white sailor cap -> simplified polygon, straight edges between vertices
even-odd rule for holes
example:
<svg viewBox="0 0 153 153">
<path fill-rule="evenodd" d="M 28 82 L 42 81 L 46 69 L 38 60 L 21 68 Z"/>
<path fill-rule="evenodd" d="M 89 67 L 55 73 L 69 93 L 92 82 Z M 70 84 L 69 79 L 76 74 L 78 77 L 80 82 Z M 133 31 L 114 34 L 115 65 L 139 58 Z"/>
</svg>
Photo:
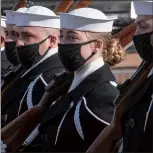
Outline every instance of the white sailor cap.
<svg viewBox="0 0 153 153">
<path fill-rule="evenodd" d="M 33 6 L 29 8 L 23 13 L 17 13 L 15 14 L 16 26 L 20 27 L 25 26 L 37 27 L 56 28 L 60 28 L 60 17 L 55 14 L 54 12 L 49 9 L 45 7 L 39 6 Z"/>
<path fill-rule="evenodd" d="M 116 18 L 113 17 L 109 18 L 102 12 L 96 9 L 90 8 L 78 8 L 80 9 L 76 9 L 68 13 L 60 13 L 61 24 L 61 28 L 76 30 L 81 31 L 98 32 L 111 32 L 113 27 L 113 23 Z"/>
<path fill-rule="evenodd" d="M 7 28 L 6 27 L 6 17 L 5 16 L 1 16 L 1 27 Z"/>
<path fill-rule="evenodd" d="M 15 25 L 16 24 L 15 21 L 15 13 L 18 12 L 24 12 L 28 9 L 25 7 L 21 8 L 19 8 L 19 9 L 15 11 L 9 10 L 4 10 L 4 11 L 6 14 L 6 24 L 11 24 Z"/>
<path fill-rule="evenodd" d="M 135 11 L 136 15 L 153 15 L 153 1 L 133 1 Z"/>
</svg>

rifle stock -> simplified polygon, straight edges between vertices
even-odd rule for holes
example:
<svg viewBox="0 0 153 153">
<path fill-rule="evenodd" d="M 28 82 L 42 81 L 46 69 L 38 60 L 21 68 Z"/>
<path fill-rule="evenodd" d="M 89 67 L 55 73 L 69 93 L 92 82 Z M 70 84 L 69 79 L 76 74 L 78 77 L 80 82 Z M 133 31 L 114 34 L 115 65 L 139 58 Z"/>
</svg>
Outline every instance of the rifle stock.
<svg viewBox="0 0 153 153">
<path fill-rule="evenodd" d="M 125 45 L 128 45 L 131 41 L 132 43 L 133 36 L 136 30 L 136 25 L 137 24 L 134 23 L 130 24 L 130 25 L 126 27 L 118 33 L 113 36 L 114 37 L 119 39 L 123 48 L 127 46 Z"/>
<path fill-rule="evenodd" d="M 81 0 L 77 2 L 76 2 L 72 8 L 72 10 L 80 8 L 83 8 L 88 7 L 88 6 L 91 2 L 93 0 Z"/>
<path fill-rule="evenodd" d="M 17 150 L 24 141 L 35 126 L 40 122 L 42 114 L 54 101 L 62 95 L 63 95 L 67 92 L 69 87 L 71 84 L 73 79 L 73 75 L 64 73 L 59 77 L 58 77 L 54 83 L 52 81 L 50 84 L 46 89 L 46 91 L 44 95 L 39 104 L 28 110 L 22 114 L 18 117 L 3 128 L 2 128 L 1 132 L 1 136 L 2 140 L 7 146 L 7 152 L 13 152 Z"/>
<path fill-rule="evenodd" d="M 27 1 L 25 0 L 19 0 L 13 8 L 12 10 L 15 11 L 20 8 L 25 7 L 26 7 L 26 5 Z"/>
<path fill-rule="evenodd" d="M 32 128 L 40 122 L 40 117 L 43 110 L 43 108 L 39 106 L 35 106 L 29 110 L 25 112 L 17 118 L 11 122 L 1 130 L 1 138 L 6 145 L 7 143 L 7 152 L 16 152 L 16 150 L 20 147 L 22 140 L 23 142 L 22 138 L 27 136 L 27 133 L 30 133 Z M 30 121 L 30 125 L 29 123 Z"/>
<path fill-rule="evenodd" d="M 73 0 L 61 0 L 56 6 L 54 10 L 54 11 L 56 14 L 60 12 L 67 12 L 69 10 L 73 3 Z"/>
</svg>

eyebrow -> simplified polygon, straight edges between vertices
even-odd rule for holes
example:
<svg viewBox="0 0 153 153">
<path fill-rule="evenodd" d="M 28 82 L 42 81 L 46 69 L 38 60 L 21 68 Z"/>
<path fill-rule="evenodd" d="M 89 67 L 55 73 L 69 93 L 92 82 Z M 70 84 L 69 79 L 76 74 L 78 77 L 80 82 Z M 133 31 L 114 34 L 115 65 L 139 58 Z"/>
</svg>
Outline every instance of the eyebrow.
<svg viewBox="0 0 153 153">
<path fill-rule="evenodd" d="M 16 32 L 16 30 L 10 30 L 10 32 Z"/>
<path fill-rule="evenodd" d="M 23 35 L 27 35 L 28 34 L 33 36 L 34 34 L 30 32 L 22 31 L 21 34 Z"/>
<path fill-rule="evenodd" d="M 148 20 L 142 20 L 136 21 L 136 24 L 140 25 L 142 23 L 148 24 L 146 23 L 144 23 L 150 19 L 146 19 Z"/>
<path fill-rule="evenodd" d="M 73 31 L 69 31 L 66 33 L 70 34 L 74 34 L 78 35 L 78 33 Z"/>
<path fill-rule="evenodd" d="M 70 30 L 70 31 L 65 32 L 68 34 L 72 34 L 79 35 L 78 33 Z M 60 34 L 63 34 L 63 32 L 64 31 L 60 30 Z"/>
</svg>

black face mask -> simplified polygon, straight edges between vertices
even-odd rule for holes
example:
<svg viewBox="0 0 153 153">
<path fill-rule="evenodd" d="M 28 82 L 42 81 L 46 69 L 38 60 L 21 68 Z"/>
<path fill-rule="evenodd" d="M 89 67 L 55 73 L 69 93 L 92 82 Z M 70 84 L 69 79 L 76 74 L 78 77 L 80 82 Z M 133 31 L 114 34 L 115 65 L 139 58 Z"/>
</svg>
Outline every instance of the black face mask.
<svg viewBox="0 0 153 153">
<path fill-rule="evenodd" d="M 15 49 L 16 45 L 16 41 L 11 41 L 13 42 L 5 42 L 5 54 L 8 61 L 14 66 L 18 65 L 19 62 L 18 61 Z"/>
<path fill-rule="evenodd" d="M 138 53 L 142 59 L 149 62 L 153 62 L 153 46 L 151 44 L 151 36 L 153 33 L 153 31 L 151 32 L 140 35 L 134 36 L 133 39 L 134 44 L 136 49 Z"/>
<path fill-rule="evenodd" d="M 40 45 L 46 41 L 48 37 L 46 38 L 40 42 L 38 43 L 27 45 L 19 47 L 16 47 L 16 51 L 17 55 L 19 61 L 22 66 L 28 69 L 29 68 L 35 64 L 46 55 L 48 51 L 44 52 L 46 53 L 42 55 L 40 55 L 39 50 Z"/>
<path fill-rule="evenodd" d="M 97 40 L 93 40 L 91 41 L 86 42 L 82 43 L 68 44 L 58 44 L 58 51 L 59 57 L 61 61 L 64 66 L 68 71 L 73 72 L 77 70 L 82 66 L 91 58 L 96 54 L 94 53 L 93 53 L 86 59 L 83 58 L 81 54 L 81 48 L 82 46 L 90 43 L 95 41 Z"/>
</svg>

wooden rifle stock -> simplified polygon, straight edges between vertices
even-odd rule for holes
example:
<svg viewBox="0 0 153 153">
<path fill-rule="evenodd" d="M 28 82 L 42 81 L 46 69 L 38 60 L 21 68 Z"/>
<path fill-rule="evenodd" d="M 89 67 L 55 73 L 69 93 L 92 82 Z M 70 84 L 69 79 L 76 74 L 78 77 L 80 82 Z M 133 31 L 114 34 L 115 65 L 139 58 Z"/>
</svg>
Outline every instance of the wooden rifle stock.
<svg viewBox="0 0 153 153">
<path fill-rule="evenodd" d="M 83 8 L 88 7 L 88 6 L 91 2 L 93 0 L 81 0 L 77 2 L 76 2 L 72 8 L 72 10 L 80 8 Z"/>
<path fill-rule="evenodd" d="M 115 104 L 117 104 L 114 114 L 113 119 L 110 125 L 105 128 L 91 146 L 88 150 L 87 153 L 92 152 L 113 152 L 113 150 L 117 141 L 119 141 L 123 136 L 122 123 L 122 118 L 125 113 L 126 113 L 133 107 L 138 103 L 132 100 L 132 95 L 139 89 L 141 85 L 145 80 L 153 66 L 153 63 L 148 63 L 143 61 L 143 62 L 138 70 L 134 75 L 128 82 L 128 84 L 125 84 L 124 88 L 120 92 L 120 94 L 115 101 Z"/>
<path fill-rule="evenodd" d="M 134 23 L 130 24 L 130 25 L 126 27 L 118 33 L 114 35 L 114 37 L 119 39 L 123 48 L 127 46 L 131 41 L 132 43 L 133 36 L 136 30 L 136 25 L 137 24 Z"/>
<path fill-rule="evenodd" d="M 54 83 L 52 81 L 46 89 L 46 91 L 44 95 L 39 104 L 28 110 L 22 114 L 18 117 L 3 128 L 2 127 L 1 134 L 1 138 L 3 142 L 7 145 L 7 152 L 15 152 L 20 146 L 24 141 L 35 126 L 39 123 L 40 123 L 42 113 L 58 98 L 62 95 L 66 93 L 71 84 L 73 79 L 73 75 L 71 74 L 64 73 L 56 79 Z"/>
<path fill-rule="evenodd" d="M 56 14 L 60 12 L 67 12 L 69 10 L 73 3 L 73 0 L 61 0 L 56 6 L 54 10 L 54 11 Z"/>
<path fill-rule="evenodd" d="M 16 11 L 17 9 L 21 8 L 26 7 L 26 5 L 27 1 L 25 0 L 19 0 L 13 8 L 12 10 Z"/>
</svg>

